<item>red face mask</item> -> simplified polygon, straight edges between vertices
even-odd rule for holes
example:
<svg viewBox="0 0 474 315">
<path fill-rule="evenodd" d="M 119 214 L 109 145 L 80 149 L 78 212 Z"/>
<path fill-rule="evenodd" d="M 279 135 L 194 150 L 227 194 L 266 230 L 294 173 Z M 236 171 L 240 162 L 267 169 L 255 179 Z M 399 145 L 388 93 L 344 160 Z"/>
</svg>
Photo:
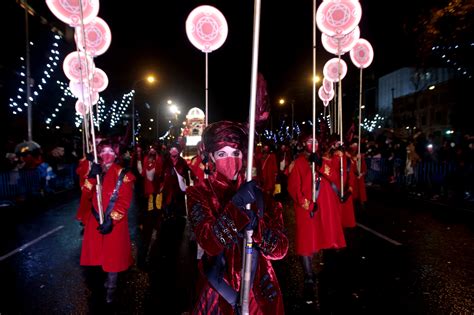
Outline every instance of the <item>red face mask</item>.
<svg viewBox="0 0 474 315">
<path fill-rule="evenodd" d="M 305 148 L 307 152 L 313 152 L 313 143 L 311 139 L 309 139 L 305 144 Z M 315 148 L 315 152 L 317 152 L 318 148 L 318 142 L 315 142 L 314 144 Z"/>
<path fill-rule="evenodd" d="M 215 162 L 216 167 L 216 171 L 220 173 L 230 180 L 234 180 L 239 171 L 241 170 L 242 166 L 242 158 L 240 157 L 226 157 L 224 158 L 216 159 Z"/>
<path fill-rule="evenodd" d="M 106 147 L 105 148 L 101 150 L 100 155 L 101 161 L 102 159 L 102 164 L 107 165 L 112 163 L 115 161 L 116 155 L 112 148 Z"/>
</svg>

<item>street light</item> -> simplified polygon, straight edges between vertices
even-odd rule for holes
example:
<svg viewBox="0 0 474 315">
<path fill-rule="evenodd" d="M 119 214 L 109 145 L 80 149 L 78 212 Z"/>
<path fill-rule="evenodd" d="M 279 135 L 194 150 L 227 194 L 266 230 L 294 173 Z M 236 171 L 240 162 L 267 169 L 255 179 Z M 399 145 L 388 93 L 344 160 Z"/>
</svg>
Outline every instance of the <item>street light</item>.
<svg viewBox="0 0 474 315">
<path fill-rule="evenodd" d="M 132 96 L 132 145 L 134 148 L 136 143 L 135 128 L 135 88 L 137 84 L 142 82 L 145 81 L 149 84 L 153 84 L 156 82 L 156 78 L 152 75 L 149 75 L 145 78 L 143 78 L 138 80 L 133 83 L 132 88 L 133 93 Z"/>
<path fill-rule="evenodd" d="M 291 139 L 293 139 L 294 133 L 294 100 L 292 100 L 291 103 Z M 282 107 L 286 102 L 286 100 L 284 98 L 280 98 L 279 101 L 279 103 Z"/>
</svg>

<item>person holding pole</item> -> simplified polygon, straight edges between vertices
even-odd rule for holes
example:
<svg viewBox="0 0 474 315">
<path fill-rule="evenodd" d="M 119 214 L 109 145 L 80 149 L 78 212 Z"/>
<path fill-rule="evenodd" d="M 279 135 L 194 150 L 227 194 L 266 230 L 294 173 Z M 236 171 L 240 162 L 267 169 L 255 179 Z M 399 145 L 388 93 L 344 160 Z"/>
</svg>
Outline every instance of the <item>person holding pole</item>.
<svg viewBox="0 0 474 315">
<path fill-rule="evenodd" d="M 204 251 L 202 258 L 199 262 L 200 278 L 196 302 L 193 314 L 240 314 L 241 272 L 243 265 L 243 251 L 242 247 L 245 230 L 253 229 L 253 245 L 251 265 L 251 276 L 249 296 L 249 314 L 283 314 L 284 310 L 281 291 L 270 260 L 283 259 L 288 249 L 288 240 L 283 231 L 282 207 L 280 203 L 275 203 L 271 197 L 263 193 L 254 180 L 245 181 L 245 169 L 243 165 L 246 158 L 248 131 L 243 124 L 227 121 L 221 121 L 209 125 L 203 132 L 203 153 L 211 164 L 209 176 L 197 185 L 189 187 L 186 193 L 191 225 L 197 241 Z M 248 210 L 247 204 L 252 205 Z"/>
<path fill-rule="evenodd" d="M 105 282 L 106 294 L 106 303 L 112 303 L 117 283 L 118 272 L 127 270 L 133 263 L 127 213 L 132 199 L 135 177 L 125 169 L 121 168 L 117 163 L 118 145 L 114 145 L 110 140 L 103 140 L 98 146 L 98 154 L 100 163 L 93 163 L 88 176 L 82 188 L 82 194 L 89 198 L 92 206 L 91 213 L 85 226 L 80 261 L 80 266 L 100 266 L 108 274 Z M 98 209 L 98 200 L 96 192 L 96 180 L 98 174 L 101 179 L 102 185 L 101 196 L 104 215 L 102 224 L 100 224 Z"/>
</svg>

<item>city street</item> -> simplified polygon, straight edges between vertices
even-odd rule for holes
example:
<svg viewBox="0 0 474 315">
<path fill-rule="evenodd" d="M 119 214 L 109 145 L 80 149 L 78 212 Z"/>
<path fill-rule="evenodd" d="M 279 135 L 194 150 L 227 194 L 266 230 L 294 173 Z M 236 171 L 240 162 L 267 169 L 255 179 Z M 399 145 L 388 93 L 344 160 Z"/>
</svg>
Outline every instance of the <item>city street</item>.
<svg viewBox="0 0 474 315">
<path fill-rule="evenodd" d="M 471 265 L 474 260 L 474 212 L 407 198 L 402 195 L 371 189 L 369 193 L 369 201 L 365 208 L 357 211 L 358 227 L 346 231 L 348 248 L 338 251 L 326 251 L 318 255 L 313 264 L 318 276 L 318 293 L 314 303 L 306 304 L 302 297 L 302 269 L 293 247 L 294 226 L 291 203 L 285 205 L 285 222 L 290 242 L 290 250 L 285 259 L 274 263 L 284 296 L 286 314 L 474 314 L 474 270 Z M 79 266 L 81 242 L 81 228 L 74 218 L 79 200 L 78 192 L 67 192 L 48 202 L 40 202 L 20 208 L 2 209 L 0 253 L 0 277 L 1 281 L 0 314 L 182 314 L 191 311 L 196 283 L 196 246 L 185 220 L 166 223 L 151 250 L 148 261 L 139 260 L 126 272 L 120 275 L 115 303 L 107 307 L 104 301 L 104 274 L 97 268 Z M 135 259 L 143 251 L 134 203 L 130 211 L 130 228 Z"/>
</svg>

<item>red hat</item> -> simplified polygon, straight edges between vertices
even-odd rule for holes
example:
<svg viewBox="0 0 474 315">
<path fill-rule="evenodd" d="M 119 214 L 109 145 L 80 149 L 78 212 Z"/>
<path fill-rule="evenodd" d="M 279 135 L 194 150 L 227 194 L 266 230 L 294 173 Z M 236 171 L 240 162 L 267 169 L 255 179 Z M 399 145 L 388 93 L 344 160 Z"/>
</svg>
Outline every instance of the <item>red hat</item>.
<svg viewBox="0 0 474 315">
<path fill-rule="evenodd" d="M 207 126 L 203 132 L 202 141 L 204 145 L 204 148 L 207 153 L 213 153 L 226 146 L 229 146 L 238 149 L 243 152 L 245 156 L 247 152 L 248 134 L 246 126 L 242 124 L 237 122 L 227 121 L 218 121 L 220 122 L 213 123 Z"/>
</svg>

